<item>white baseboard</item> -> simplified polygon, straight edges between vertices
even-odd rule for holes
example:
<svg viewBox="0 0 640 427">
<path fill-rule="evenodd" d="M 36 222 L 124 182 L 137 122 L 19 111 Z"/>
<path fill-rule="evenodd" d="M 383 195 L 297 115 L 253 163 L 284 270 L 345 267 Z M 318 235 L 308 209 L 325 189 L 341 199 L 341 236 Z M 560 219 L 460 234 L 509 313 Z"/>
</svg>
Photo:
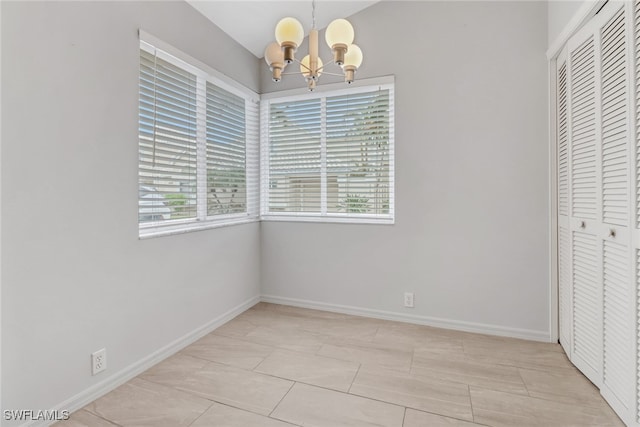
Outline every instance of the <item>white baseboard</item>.
<svg viewBox="0 0 640 427">
<path fill-rule="evenodd" d="M 545 342 L 550 342 L 550 337 L 548 331 L 540 331 L 487 324 L 454 320 L 386 311 L 352 306 L 334 304 L 268 295 L 262 295 L 261 301 L 265 302 L 340 313 L 417 324 L 462 331 L 530 340 Z"/>
<path fill-rule="evenodd" d="M 181 350 L 209 333 L 253 306 L 260 301 L 260 296 L 255 296 L 212 320 L 206 324 L 172 342 L 144 358 L 132 364 L 98 383 L 57 405 L 51 410 L 60 413 L 64 410 L 71 412 L 76 411 L 128 381 L 156 364 Z M 24 424 L 20 427 L 45 427 L 51 425 L 55 421 L 33 421 Z"/>
</svg>

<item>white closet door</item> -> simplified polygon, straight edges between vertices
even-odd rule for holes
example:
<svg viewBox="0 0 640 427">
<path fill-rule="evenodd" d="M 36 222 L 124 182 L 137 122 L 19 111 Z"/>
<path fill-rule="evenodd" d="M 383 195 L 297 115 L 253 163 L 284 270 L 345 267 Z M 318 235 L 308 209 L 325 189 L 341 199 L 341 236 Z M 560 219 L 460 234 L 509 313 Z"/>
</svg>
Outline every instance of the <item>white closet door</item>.
<svg viewBox="0 0 640 427">
<path fill-rule="evenodd" d="M 558 252 L 560 340 L 571 360 L 600 390 L 603 396 L 628 426 L 640 426 L 640 65 L 640 1 L 608 1 L 595 16 L 567 42 L 566 59 L 561 55 L 557 58 L 558 198 Z"/>
<path fill-rule="evenodd" d="M 630 11 L 621 2 L 612 2 L 607 9 L 603 9 L 602 23 L 599 29 L 601 90 L 602 178 L 602 222 L 604 226 L 601 233 L 603 276 L 603 380 L 601 391 L 606 400 L 621 414 L 627 414 L 633 402 L 633 385 L 634 369 L 632 357 L 632 325 L 630 321 L 632 281 L 629 226 L 630 220 L 630 187 L 629 154 L 631 111 L 631 97 L 629 50 Z"/>
<path fill-rule="evenodd" d="M 640 40 L 640 1 L 635 1 L 633 5 L 633 33 L 632 40 L 633 60 L 635 67 L 635 73 L 632 77 L 635 89 L 632 93 L 634 97 L 635 117 L 630 122 L 634 124 L 630 132 L 635 133 L 635 142 L 629 153 L 635 158 L 632 164 L 632 174 L 635 179 L 630 180 L 633 184 L 632 190 L 634 211 L 633 220 L 632 247 L 633 273 L 635 277 L 631 300 L 631 308 L 633 312 L 632 321 L 635 328 L 634 335 L 632 342 L 635 344 L 633 361 L 635 365 L 636 375 L 634 376 L 635 408 L 633 412 L 633 417 L 640 426 L 640 86 Z"/>
<path fill-rule="evenodd" d="M 559 334 L 560 342 L 569 357 L 571 352 L 572 344 L 571 338 L 572 322 L 572 312 L 571 267 L 572 263 L 571 248 L 571 237 L 569 217 L 569 156 L 568 113 L 568 88 L 566 52 L 565 49 L 556 62 L 557 66 L 556 74 L 557 112 L 558 123 L 557 128 L 557 147 L 558 169 L 557 173 L 558 185 L 558 248 L 559 324 Z"/>
<path fill-rule="evenodd" d="M 633 51 L 636 63 L 640 60 L 639 40 L 640 3 L 610 1 L 567 43 L 566 101 L 562 99 L 562 63 L 558 61 L 558 178 L 560 322 L 560 339 L 571 340 L 570 359 L 600 390 L 604 397 L 625 422 L 635 424 L 638 418 L 638 397 L 640 393 L 639 360 L 636 349 L 638 304 L 635 276 L 638 263 L 637 255 L 640 232 L 640 211 L 637 193 L 640 183 L 634 162 L 640 162 L 640 143 L 631 144 L 636 135 L 637 87 L 640 81 L 634 74 Z M 562 205 L 566 185 L 562 180 L 564 164 L 563 107 L 565 101 L 568 132 L 568 209 L 570 242 L 563 227 L 563 215 L 567 210 Z M 572 328 L 567 338 L 566 320 L 569 316 Z M 568 271 L 571 278 L 570 286 L 564 286 Z M 570 270 L 563 266 L 570 254 Z M 566 299 L 571 299 L 572 305 L 566 305 Z M 564 312 L 568 306 L 572 316 Z M 632 234 L 632 223 L 636 224 Z"/>
<path fill-rule="evenodd" d="M 599 113 L 599 75 L 596 65 L 597 61 L 596 40 L 592 25 L 588 25 L 568 42 L 569 105 L 570 163 L 570 216 L 573 302 L 572 311 L 573 318 L 571 360 L 596 385 L 601 385 L 602 359 L 602 312 L 601 271 L 601 254 L 598 236 L 601 214 L 600 203 L 599 148 L 600 144 Z"/>
</svg>

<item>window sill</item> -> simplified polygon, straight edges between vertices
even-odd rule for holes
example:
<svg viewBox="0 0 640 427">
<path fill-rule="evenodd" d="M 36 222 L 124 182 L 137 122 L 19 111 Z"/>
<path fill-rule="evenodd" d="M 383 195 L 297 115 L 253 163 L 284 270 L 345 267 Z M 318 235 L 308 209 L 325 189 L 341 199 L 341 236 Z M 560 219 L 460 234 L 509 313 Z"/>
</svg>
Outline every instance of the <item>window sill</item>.
<svg viewBox="0 0 640 427">
<path fill-rule="evenodd" d="M 279 215 L 269 214 L 261 215 L 261 220 L 266 221 L 304 222 L 323 223 L 338 223 L 380 225 L 395 225 L 395 219 L 390 217 L 386 218 L 374 217 L 350 217 L 335 215 L 316 215 L 294 214 L 285 214 Z"/>
<path fill-rule="evenodd" d="M 287 222 L 335 223 L 357 224 L 368 225 L 395 225 L 395 218 L 389 218 L 361 217 L 360 218 L 335 215 L 317 215 L 295 214 L 277 215 L 269 214 L 258 217 L 232 217 L 223 219 L 183 223 L 170 225 L 165 225 L 151 226 L 139 229 L 139 239 L 143 240 L 158 237 L 181 234 L 204 230 L 224 227 L 245 224 L 262 221 Z"/>
<path fill-rule="evenodd" d="M 239 218 L 236 217 L 219 220 L 214 220 L 193 222 L 170 225 L 163 225 L 152 227 L 139 228 L 139 239 L 141 240 L 164 236 L 182 234 L 197 231 L 237 225 L 250 223 L 259 221 L 259 218 L 243 216 Z"/>
</svg>

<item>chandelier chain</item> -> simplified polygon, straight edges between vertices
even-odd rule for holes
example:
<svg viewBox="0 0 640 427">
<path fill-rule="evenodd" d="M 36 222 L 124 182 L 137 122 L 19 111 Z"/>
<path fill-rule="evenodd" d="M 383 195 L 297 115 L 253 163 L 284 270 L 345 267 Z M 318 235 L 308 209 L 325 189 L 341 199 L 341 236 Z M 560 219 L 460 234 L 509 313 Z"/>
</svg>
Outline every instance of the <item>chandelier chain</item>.
<svg viewBox="0 0 640 427">
<path fill-rule="evenodd" d="M 312 28 L 315 29 L 316 29 L 316 25 L 315 8 L 315 0 L 312 0 Z"/>
</svg>

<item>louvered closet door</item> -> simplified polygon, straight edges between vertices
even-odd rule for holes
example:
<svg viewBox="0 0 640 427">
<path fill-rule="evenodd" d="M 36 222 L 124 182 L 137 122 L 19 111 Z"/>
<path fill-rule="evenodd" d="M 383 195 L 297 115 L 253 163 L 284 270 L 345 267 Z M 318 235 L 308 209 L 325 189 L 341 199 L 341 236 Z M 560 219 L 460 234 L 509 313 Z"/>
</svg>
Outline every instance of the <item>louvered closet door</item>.
<svg viewBox="0 0 640 427">
<path fill-rule="evenodd" d="M 638 8 L 636 3 L 611 1 L 567 43 L 566 80 L 564 84 L 561 58 L 557 61 L 558 101 L 558 209 L 560 329 L 560 340 L 571 340 L 569 355 L 573 363 L 600 389 L 603 396 L 626 423 L 634 426 L 638 418 L 637 399 L 640 389 L 637 368 L 640 364 L 636 351 L 636 315 L 638 310 L 634 276 L 638 263 L 638 238 L 640 227 L 640 208 L 633 214 L 632 206 L 639 206 L 636 189 L 640 181 L 632 166 L 636 151 L 640 155 L 640 143 L 631 144 L 636 134 L 634 112 L 637 108 L 637 80 L 632 71 L 632 54 L 635 48 L 636 62 L 640 56 L 635 35 L 640 35 L 638 28 Z M 566 150 L 568 159 L 569 183 L 563 182 Z M 563 128 L 565 119 L 567 128 L 566 149 Z M 568 211 L 568 227 L 562 216 Z M 563 83 L 567 94 L 567 99 L 563 101 Z M 568 192 L 568 207 L 564 203 L 564 195 Z M 636 225 L 635 235 L 631 233 L 634 221 Z M 564 286 L 570 278 L 570 286 Z"/>
<path fill-rule="evenodd" d="M 632 258 L 632 268 L 635 278 L 629 300 L 630 310 L 634 313 L 631 317 L 634 329 L 632 341 L 635 345 L 633 349 L 633 362 L 635 369 L 635 374 L 633 378 L 634 398 L 632 403 L 634 407 L 632 417 L 640 426 L 640 86 L 640 1 L 635 1 L 631 12 L 633 15 L 632 60 L 635 66 L 635 73 L 632 77 L 634 84 L 633 99 L 632 103 L 635 108 L 635 119 L 630 121 L 633 125 L 630 132 L 635 134 L 633 143 L 629 154 L 633 158 L 631 172 L 634 178 L 630 181 L 635 185 L 631 188 L 633 195 L 633 208 Z"/>
<path fill-rule="evenodd" d="M 559 326 L 560 342 L 566 353 L 570 356 L 572 345 L 572 284 L 571 275 L 572 271 L 571 238 L 569 215 L 569 162 L 568 111 L 567 72 L 566 49 L 557 59 L 556 77 L 557 109 L 557 150 L 558 168 L 557 172 L 558 186 L 558 246 Z"/>
<path fill-rule="evenodd" d="M 597 84 L 599 80 L 596 48 L 597 42 L 592 26 L 588 25 L 569 41 L 567 48 L 568 53 L 567 72 L 569 78 L 568 91 L 569 167 L 569 228 L 572 265 L 571 280 L 573 295 L 571 308 L 572 326 L 571 333 L 572 337 L 571 360 L 587 377 L 597 385 L 601 384 L 602 360 L 602 325 L 601 258 L 601 253 L 598 236 L 600 228 L 601 207 L 600 198 L 599 150 L 600 142 L 598 122 L 600 107 Z"/>
<path fill-rule="evenodd" d="M 605 398 L 622 416 L 628 414 L 633 405 L 633 380 L 635 371 L 632 358 L 631 287 L 632 280 L 629 225 L 631 217 L 629 155 L 631 135 L 631 99 L 632 87 L 630 80 L 629 42 L 631 34 L 631 5 L 618 2 L 610 2 L 602 12 L 601 24 L 598 30 L 600 42 L 601 107 L 602 205 L 602 229 L 600 235 L 600 243 L 602 247 L 603 284 L 603 367 L 601 392 Z"/>
</svg>

